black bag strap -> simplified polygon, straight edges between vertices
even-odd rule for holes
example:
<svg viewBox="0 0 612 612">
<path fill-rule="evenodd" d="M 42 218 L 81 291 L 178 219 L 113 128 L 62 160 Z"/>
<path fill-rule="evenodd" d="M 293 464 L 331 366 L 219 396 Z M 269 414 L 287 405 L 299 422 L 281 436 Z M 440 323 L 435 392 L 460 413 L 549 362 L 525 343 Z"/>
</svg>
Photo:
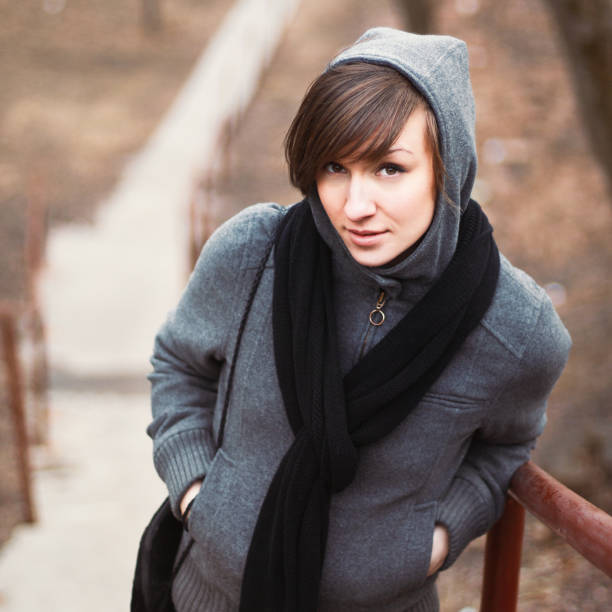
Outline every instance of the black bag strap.
<svg viewBox="0 0 612 612">
<path fill-rule="evenodd" d="M 217 449 L 221 448 L 223 441 L 230 398 L 233 385 L 234 374 L 242 337 L 254 299 L 256 293 L 272 249 L 275 243 L 273 238 L 267 247 L 264 255 L 259 264 L 254 277 L 247 300 L 247 304 L 242 316 L 238 331 L 234 353 L 229 372 L 227 387 L 216 444 Z"/>
</svg>

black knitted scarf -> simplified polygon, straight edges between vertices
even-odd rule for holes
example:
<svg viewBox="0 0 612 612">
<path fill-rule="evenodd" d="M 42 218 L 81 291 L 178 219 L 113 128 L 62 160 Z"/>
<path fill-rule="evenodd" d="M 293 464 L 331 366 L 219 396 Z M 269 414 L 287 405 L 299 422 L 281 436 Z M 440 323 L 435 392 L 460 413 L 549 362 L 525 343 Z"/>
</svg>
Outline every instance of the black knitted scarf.
<svg viewBox="0 0 612 612">
<path fill-rule="evenodd" d="M 471 200 L 462 217 L 455 255 L 436 283 L 390 332 L 342 378 L 337 351 L 330 250 L 317 231 L 307 200 L 291 208 L 281 223 L 275 246 L 275 277 L 273 301 L 273 328 L 276 367 L 288 420 L 296 437 L 277 469 L 260 510 L 245 566 L 240 603 L 241 612 L 315 612 L 325 552 L 331 494 L 342 490 L 352 482 L 359 458 L 358 447 L 374 442 L 392 431 L 418 403 L 489 307 L 495 290 L 499 271 L 499 255 L 488 220 L 477 203 Z"/>
</svg>

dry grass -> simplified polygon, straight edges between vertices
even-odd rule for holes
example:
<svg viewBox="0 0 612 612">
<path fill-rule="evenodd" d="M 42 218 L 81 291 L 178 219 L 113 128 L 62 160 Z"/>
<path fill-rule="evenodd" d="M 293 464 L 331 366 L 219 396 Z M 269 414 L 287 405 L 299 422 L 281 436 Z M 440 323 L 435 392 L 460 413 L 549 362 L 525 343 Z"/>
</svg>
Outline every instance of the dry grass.
<svg viewBox="0 0 612 612">
<path fill-rule="evenodd" d="M 157 34 L 146 34 L 140 24 L 139 2 L 75 0 L 39 0 L 35 2 L 15 2 L 0 0 L 0 72 L 2 79 L 0 95 L 0 247 L 19 257 L 19 245 L 23 243 L 23 210 L 29 200 L 41 196 L 48 209 L 49 223 L 90 220 L 102 196 L 111 188 L 127 159 L 141 146 L 173 99 L 210 35 L 219 24 L 229 3 L 223 0 L 176 0 L 162 3 L 164 28 Z M 3 278 L 0 293 L 4 296 L 21 292 L 22 288 Z M 21 268 L 14 265 L 11 276 L 19 276 Z"/>
</svg>

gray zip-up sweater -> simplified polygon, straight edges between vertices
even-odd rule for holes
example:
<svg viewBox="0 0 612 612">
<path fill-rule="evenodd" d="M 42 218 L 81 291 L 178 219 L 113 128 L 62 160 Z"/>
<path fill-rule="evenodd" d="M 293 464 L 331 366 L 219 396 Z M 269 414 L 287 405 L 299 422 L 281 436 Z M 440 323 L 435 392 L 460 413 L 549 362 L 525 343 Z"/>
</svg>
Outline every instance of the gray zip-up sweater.
<svg viewBox="0 0 612 612">
<path fill-rule="evenodd" d="M 499 282 L 492 306 L 415 410 L 387 437 L 361 450 L 358 471 L 352 484 L 332 499 L 319 609 L 325 611 L 437 611 L 435 576 L 427 578 L 435 523 L 443 523 L 450 533 L 450 550 L 443 569 L 451 565 L 470 540 L 485 532 L 500 515 L 511 475 L 527 458 L 544 424 L 546 400 L 565 363 L 571 340 L 543 290 L 502 256 Z M 237 610 L 244 563 L 258 512 L 276 468 L 292 441 L 276 375 L 272 337 L 273 257 L 269 258 L 247 322 L 237 363 L 222 449 L 214 448 L 238 327 L 254 275 L 285 209 L 273 203 L 251 206 L 222 226 L 206 244 L 179 304 L 156 337 L 151 373 L 153 420 L 148 431 L 154 441 L 154 464 L 168 488 L 174 512 L 187 488 L 197 478 L 205 481 L 192 507 L 188 528 L 195 542 L 173 585 L 173 596 L 178 612 Z M 476 172 L 472 98 L 465 44 L 450 37 L 412 35 L 385 28 L 371 30 L 332 63 L 356 60 L 387 63 L 403 73 L 423 92 L 437 116 L 446 171 L 445 196 L 438 197 L 434 219 L 422 242 L 407 258 L 389 268 L 366 268 L 354 262 L 316 198 L 311 203 L 319 232 L 332 250 L 339 353 L 344 373 L 387 333 L 430 287 L 451 259 L 457 241 L 460 213 L 467 204 Z M 385 322 L 381 327 L 371 327 L 368 317 L 382 289 L 386 293 Z"/>
</svg>

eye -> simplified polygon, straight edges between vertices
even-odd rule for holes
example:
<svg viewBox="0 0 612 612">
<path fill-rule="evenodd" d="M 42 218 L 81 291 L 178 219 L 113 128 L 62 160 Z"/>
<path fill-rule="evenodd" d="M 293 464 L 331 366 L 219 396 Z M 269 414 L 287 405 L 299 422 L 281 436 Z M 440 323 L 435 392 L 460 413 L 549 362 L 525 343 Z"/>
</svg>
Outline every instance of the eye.
<svg viewBox="0 0 612 612">
<path fill-rule="evenodd" d="M 377 172 L 379 175 L 388 177 L 395 176 L 406 171 L 404 168 L 396 164 L 388 163 L 384 163 L 386 164 L 381 165 Z"/>
<path fill-rule="evenodd" d="M 345 172 L 345 168 L 340 164 L 336 162 L 328 162 L 324 167 L 324 171 L 328 173 L 329 174 L 337 174 Z"/>
</svg>

